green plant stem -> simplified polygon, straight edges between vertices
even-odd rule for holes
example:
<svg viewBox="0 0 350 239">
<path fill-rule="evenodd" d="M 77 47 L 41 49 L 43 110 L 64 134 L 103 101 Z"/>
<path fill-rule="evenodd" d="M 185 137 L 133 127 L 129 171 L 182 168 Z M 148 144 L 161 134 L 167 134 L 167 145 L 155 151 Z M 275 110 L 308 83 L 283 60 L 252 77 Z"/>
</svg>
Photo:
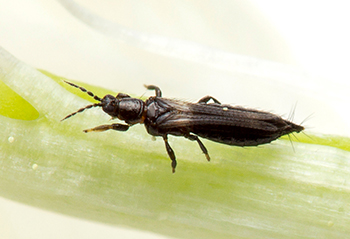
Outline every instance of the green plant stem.
<svg viewBox="0 0 350 239">
<path fill-rule="evenodd" d="M 59 78 L 45 72 L 34 69 L 20 62 L 0 48 L 0 79 L 34 108 L 38 113 L 37 118 L 17 119 L 0 115 L 0 196 L 49 210 L 91 220 L 137 228 L 175 237 L 185 238 L 346 238 L 350 233 L 350 166 L 349 139 L 334 136 L 330 141 L 328 136 L 313 137 L 313 142 L 305 137 L 298 137 L 301 142 L 294 142 L 294 152 L 288 140 L 279 140 L 269 145 L 252 148 L 233 147 L 204 141 L 212 158 L 210 163 L 206 162 L 196 143 L 180 138 L 171 137 L 170 141 L 177 155 L 179 164 L 175 174 L 171 173 L 170 161 L 161 140 L 153 141 L 141 125 L 132 127 L 127 133 L 109 132 L 84 134 L 82 130 L 106 123 L 110 119 L 99 109 L 92 109 L 60 123 L 64 116 L 86 105 L 86 101 L 68 91 L 56 82 Z M 12 110 L 22 110 L 23 101 L 13 103 Z"/>
</svg>

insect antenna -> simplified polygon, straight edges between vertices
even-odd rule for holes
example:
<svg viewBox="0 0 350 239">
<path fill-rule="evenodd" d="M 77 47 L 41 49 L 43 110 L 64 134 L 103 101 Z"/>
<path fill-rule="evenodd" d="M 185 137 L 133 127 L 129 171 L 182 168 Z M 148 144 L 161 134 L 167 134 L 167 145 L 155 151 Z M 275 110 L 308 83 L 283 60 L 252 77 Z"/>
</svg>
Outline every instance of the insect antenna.
<svg viewBox="0 0 350 239">
<path fill-rule="evenodd" d="M 96 100 L 101 102 L 102 100 L 101 98 L 95 95 L 90 91 L 89 91 L 84 88 L 74 84 L 70 82 L 64 80 L 64 82 L 74 87 L 79 89 L 84 92 L 85 92 L 90 96 Z"/>
<path fill-rule="evenodd" d="M 84 88 L 67 81 L 64 80 L 64 82 L 74 87 L 79 89 L 84 92 L 85 92 L 90 96 L 96 100 L 101 102 L 102 100 L 101 98 L 95 95 L 90 91 L 89 91 Z M 89 109 L 93 107 L 98 107 L 102 106 L 102 103 L 94 103 L 96 104 L 92 104 L 78 110 L 77 111 L 70 114 L 61 120 L 62 121 L 75 115 L 78 113 L 80 113 L 87 109 Z"/>
<path fill-rule="evenodd" d="M 95 103 L 97 104 L 92 104 L 80 109 L 75 112 L 72 113 L 68 115 L 64 118 L 60 121 L 62 121 L 66 120 L 66 119 L 71 117 L 77 114 L 78 113 L 80 113 L 87 109 L 89 109 L 93 107 L 97 107 L 102 106 L 102 103 Z"/>
</svg>

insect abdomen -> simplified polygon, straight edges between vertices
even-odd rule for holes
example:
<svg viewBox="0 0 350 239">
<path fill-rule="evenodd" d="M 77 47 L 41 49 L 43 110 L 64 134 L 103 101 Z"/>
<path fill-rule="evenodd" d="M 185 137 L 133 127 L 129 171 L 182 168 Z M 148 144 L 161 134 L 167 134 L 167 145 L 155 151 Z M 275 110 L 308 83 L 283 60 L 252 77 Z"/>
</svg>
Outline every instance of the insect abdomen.
<svg viewBox="0 0 350 239">
<path fill-rule="evenodd" d="M 243 146 L 255 146 L 268 143 L 284 135 L 294 132 L 299 132 L 304 129 L 303 127 L 292 123 L 281 118 L 274 124 L 265 122 L 259 127 L 250 127 L 249 121 L 246 126 L 228 125 L 194 125 L 191 131 L 195 134 L 199 136 L 213 141 L 230 145 Z M 252 125 L 258 125 L 257 123 Z"/>
</svg>

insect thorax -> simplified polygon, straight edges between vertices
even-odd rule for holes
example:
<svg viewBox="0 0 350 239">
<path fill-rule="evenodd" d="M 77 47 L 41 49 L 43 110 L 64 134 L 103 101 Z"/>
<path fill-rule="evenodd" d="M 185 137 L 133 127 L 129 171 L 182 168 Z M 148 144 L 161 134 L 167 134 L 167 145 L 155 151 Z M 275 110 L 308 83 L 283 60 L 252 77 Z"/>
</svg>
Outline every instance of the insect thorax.
<svg viewBox="0 0 350 239">
<path fill-rule="evenodd" d="M 144 114 L 145 103 L 141 100 L 133 98 L 124 98 L 119 100 L 118 105 L 118 118 L 125 121 L 127 123 L 133 124 L 138 123 L 142 120 L 143 112 Z"/>
</svg>

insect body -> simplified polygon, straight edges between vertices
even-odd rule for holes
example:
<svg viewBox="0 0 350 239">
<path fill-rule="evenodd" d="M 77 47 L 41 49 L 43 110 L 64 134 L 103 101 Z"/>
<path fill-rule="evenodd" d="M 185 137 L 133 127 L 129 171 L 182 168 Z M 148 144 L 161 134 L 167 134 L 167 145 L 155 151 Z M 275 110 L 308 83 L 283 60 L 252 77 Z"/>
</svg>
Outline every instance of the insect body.
<svg viewBox="0 0 350 239">
<path fill-rule="evenodd" d="M 127 131 L 130 126 L 139 123 L 144 124 L 148 133 L 154 136 L 162 136 L 165 143 L 166 150 L 171 160 L 172 171 L 174 174 L 177 163 L 174 152 L 168 142 L 168 135 L 181 136 L 185 137 L 190 140 L 196 141 L 208 160 L 210 159 L 207 149 L 201 141 L 198 136 L 217 142 L 229 145 L 244 146 L 255 146 L 268 143 L 284 135 L 302 131 L 304 127 L 283 119 L 279 116 L 272 113 L 228 105 L 223 105 L 213 97 L 209 96 L 204 97 L 196 103 L 190 103 L 182 101 L 164 98 L 163 99 L 161 91 L 157 86 L 151 85 L 144 85 L 148 90 L 155 90 L 156 95 L 148 98 L 145 102 L 139 99 L 133 98 L 126 94 L 120 93 L 115 97 L 111 95 L 106 95 L 102 99 L 87 90 L 67 81 L 66 83 L 87 93 L 96 100 L 100 102 L 84 107 L 62 119 L 63 120 L 92 107 L 102 107 L 103 111 L 113 118 L 117 118 L 125 122 L 125 124 L 118 123 L 107 125 L 102 125 L 91 129 L 83 130 L 85 132 L 113 130 L 122 131 Z M 211 99 L 214 103 L 208 103 Z"/>
</svg>

